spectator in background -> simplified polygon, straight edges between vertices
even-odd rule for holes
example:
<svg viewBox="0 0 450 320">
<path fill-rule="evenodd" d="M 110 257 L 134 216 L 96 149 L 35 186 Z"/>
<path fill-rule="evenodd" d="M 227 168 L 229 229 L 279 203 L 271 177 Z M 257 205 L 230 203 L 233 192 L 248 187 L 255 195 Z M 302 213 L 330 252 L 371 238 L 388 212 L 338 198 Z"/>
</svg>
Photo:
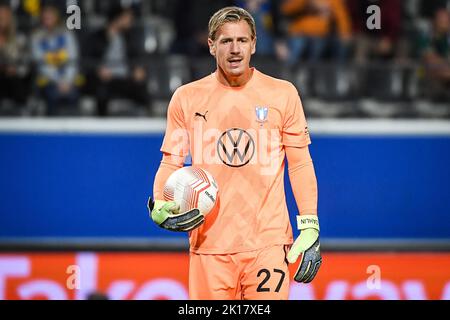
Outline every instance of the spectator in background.
<svg viewBox="0 0 450 320">
<path fill-rule="evenodd" d="M 15 21 L 17 25 L 17 31 L 24 34 L 30 34 L 34 28 L 39 27 L 39 21 L 41 6 L 41 0 L 28 0 L 24 1 L 10 0 L 0 0 L 2 2 L 7 4 L 11 9 L 15 18 Z"/>
<path fill-rule="evenodd" d="M 425 64 L 429 79 L 430 79 L 429 85 L 431 90 L 430 94 L 438 100 L 450 101 L 450 12 L 443 7 L 435 12 L 432 31 L 428 34 L 422 35 L 419 41 L 420 50 L 422 59 Z"/>
<path fill-rule="evenodd" d="M 359 63 L 364 63 L 369 60 L 376 61 L 381 61 L 390 60 L 399 57 L 401 31 L 402 13 L 402 7 L 401 0 L 379 0 L 376 3 L 370 0 L 347 0 L 350 10 L 353 22 L 353 27 L 355 35 L 355 60 Z M 369 16 L 367 13 L 367 8 L 375 4 L 380 7 L 381 17 L 381 29 L 368 30 L 367 26 L 367 20 Z"/>
<path fill-rule="evenodd" d="M 85 54 L 88 59 L 86 68 L 88 76 L 88 91 L 92 92 L 96 96 L 97 102 L 97 114 L 105 117 L 108 113 L 108 103 L 113 98 L 123 98 L 130 99 L 142 106 L 147 106 L 149 103 L 149 95 L 146 87 L 147 73 L 144 65 L 142 59 L 141 45 L 138 43 L 140 39 L 140 35 L 129 32 L 134 23 L 133 9 L 117 6 L 110 9 L 108 16 L 108 22 L 106 27 L 92 34 L 85 46 L 86 51 Z"/>
<path fill-rule="evenodd" d="M 258 37 L 256 53 L 258 55 L 270 56 L 274 55 L 275 42 L 274 35 L 274 27 L 273 10 L 276 8 L 273 8 L 273 1 L 267 0 L 245 0 L 241 1 L 236 1 L 236 5 L 245 9 L 252 15 L 255 21 L 256 33 Z"/>
<path fill-rule="evenodd" d="M 17 34 L 15 20 L 11 8 L 6 3 L 0 3 L 0 102 L 7 99 L 19 104 L 24 105 L 29 94 L 29 89 L 28 68 L 25 62 L 26 57 L 24 55 L 26 44 L 26 40 L 25 36 Z"/>
<path fill-rule="evenodd" d="M 433 19 L 435 14 L 439 9 L 447 7 L 447 9 L 450 5 L 450 1 L 448 0 L 418 0 L 419 2 L 420 14 L 421 17 L 429 19 Z"/>
<path fill-rule="evenodd" d="M 176 34 L 176 38 L 172 45 L 171 52 L 178 54 L 186 54 L 192 56 L 210 56 L 209 49 L 207 43 L 208 35 L 207 26 L 210 18 L 216 11 L 224 7 L 233 5 L 233 0 L 192 0 L 190 1 L 177 1 L 174 14 L 174 19 Z"/>
<path fill-rule="evenodd" d="M 95 0 L 91 2 L 93 2 L 93 8 L 96 14 L 101 15 L 107 15 L 115 8 L 121 8 L 119 7 L 130 9 L 132 10 L 135 17 L 139 18 L 142 12 L 143 8 L 142 8 L 144 0 L 109 0 L 105 1 Z"/>
<path fill-rule="evenodd" d="M 343 59 L 345 55 L 345 49 L 350 40 L 351 22 L 350 18 L 343 0 L 285 0 L 282 4 L 281 11 L 290 21 L 288 27 L 289 41 L 288 48 L 289 56 L 280 58 L 286 58 L 290 65 L 294 64 L 305 55 L 308 62 L 316 62 L 322 58 L 325 52 L 329 40 L 336 36 L 337 40 L 332 42 L 335 43 L 333 55 Z"/>
<path fill-rule="evenodd" d="M 64 105 L 73 107 L 77 107 L 78 97 L 78 90 L 75 83 L 78 73 L 78 48 L 76 40 L 72 33 L 61 24 L 61 20 L 60 13 L 57 7 L 51 3 L 47 3 L 42 7 L 41 18 L 41 27 L 32 35 L 32 54 L 37 70 L 37 82 L 39 90 L 47 105 L 47 115 L 57 115 L 59 106 Z"/>
</svg>

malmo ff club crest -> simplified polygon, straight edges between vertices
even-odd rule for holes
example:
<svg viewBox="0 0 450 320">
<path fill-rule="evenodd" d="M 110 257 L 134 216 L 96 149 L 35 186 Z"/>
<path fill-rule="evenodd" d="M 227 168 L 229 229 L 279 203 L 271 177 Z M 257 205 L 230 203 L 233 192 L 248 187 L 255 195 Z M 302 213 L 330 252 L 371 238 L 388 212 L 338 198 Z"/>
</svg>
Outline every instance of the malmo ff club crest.
<svg viewBox="0 0 450 320">
<path fill-rule="evenodd" d="M 222 162 L 226 165 L 232 167 L 240 167 L 244 166 L 250 162 L 253 157 L 255 153 L 255 143 L 253 139 L 248 132 L 242 129 L 236 128 L 232 128 L 223 133 L 218 140 L 217 145 L 217 153 Z"/>
</svg>

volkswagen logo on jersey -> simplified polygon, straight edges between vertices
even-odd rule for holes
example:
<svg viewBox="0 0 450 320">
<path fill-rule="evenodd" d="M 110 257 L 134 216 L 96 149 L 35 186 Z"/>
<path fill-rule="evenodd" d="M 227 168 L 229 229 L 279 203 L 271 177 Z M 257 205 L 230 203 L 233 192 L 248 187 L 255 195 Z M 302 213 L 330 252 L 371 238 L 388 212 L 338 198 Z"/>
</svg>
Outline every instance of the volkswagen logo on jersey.
<svg viewBox="0 0 450 320">
<path fill-rule="evenodd" d="M 242 129 L 236 128 L 232 128 L 223 133 L 218 140 L 217 145 L 217 153 L 222 162 L 226 165 L 232 167 L 240 167 L 244 166 L 250 162 L 253 157 L 255 153 L 255 143 L 253 139 L 249 133 Z"/>
<path fill-rule="evenodd" d="M 268 108 L 266 107 L 257 107 L 255 108 L 257 121 L 260 123 L 263 123 L 267 121 L 268 112 Z"/>
</svg>

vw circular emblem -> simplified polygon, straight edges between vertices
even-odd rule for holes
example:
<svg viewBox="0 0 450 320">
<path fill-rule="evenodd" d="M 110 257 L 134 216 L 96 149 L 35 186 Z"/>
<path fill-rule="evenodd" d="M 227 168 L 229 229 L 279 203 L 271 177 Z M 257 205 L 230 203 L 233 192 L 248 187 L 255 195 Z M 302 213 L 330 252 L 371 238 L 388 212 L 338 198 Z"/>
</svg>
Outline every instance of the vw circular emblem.
<svg viewBox="0 0 450 320">
<path fill-rule="evenodd" d="M 222 162 L 226 165 L 232 167 L 240 167 L 244 166 L 250 162 L 253 157 L 255 153 L 255 143 L 253 139 L 249 133 L 242 129 L 238 128 L 233 128 L 226 131 L 222 134 L 218 140 L 217 145 L 217 153 Z"/>
</svg>

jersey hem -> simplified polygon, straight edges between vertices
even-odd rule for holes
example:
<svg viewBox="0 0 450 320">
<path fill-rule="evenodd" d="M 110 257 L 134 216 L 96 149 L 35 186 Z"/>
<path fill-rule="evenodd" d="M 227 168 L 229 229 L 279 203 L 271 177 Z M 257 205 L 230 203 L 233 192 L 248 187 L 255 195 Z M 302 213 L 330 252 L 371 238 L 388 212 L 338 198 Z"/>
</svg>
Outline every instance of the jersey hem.
<svg viewBox="0 0 450 320">
<path fill-rule="evenodd" d="M 191 253 L 197 254 L 214 255 L 225 255 L 242 253 L 256 251 L 265 249 L 273 246 L 280 245 L 289 245 L 293 244 L 293 239 L 291 238 L 275 242 L 256 247 L 247 248 L 243 248 L 234 250 L 212 249 L 193 248 L 191 247 L 189 251 Z"/>
</svg>

